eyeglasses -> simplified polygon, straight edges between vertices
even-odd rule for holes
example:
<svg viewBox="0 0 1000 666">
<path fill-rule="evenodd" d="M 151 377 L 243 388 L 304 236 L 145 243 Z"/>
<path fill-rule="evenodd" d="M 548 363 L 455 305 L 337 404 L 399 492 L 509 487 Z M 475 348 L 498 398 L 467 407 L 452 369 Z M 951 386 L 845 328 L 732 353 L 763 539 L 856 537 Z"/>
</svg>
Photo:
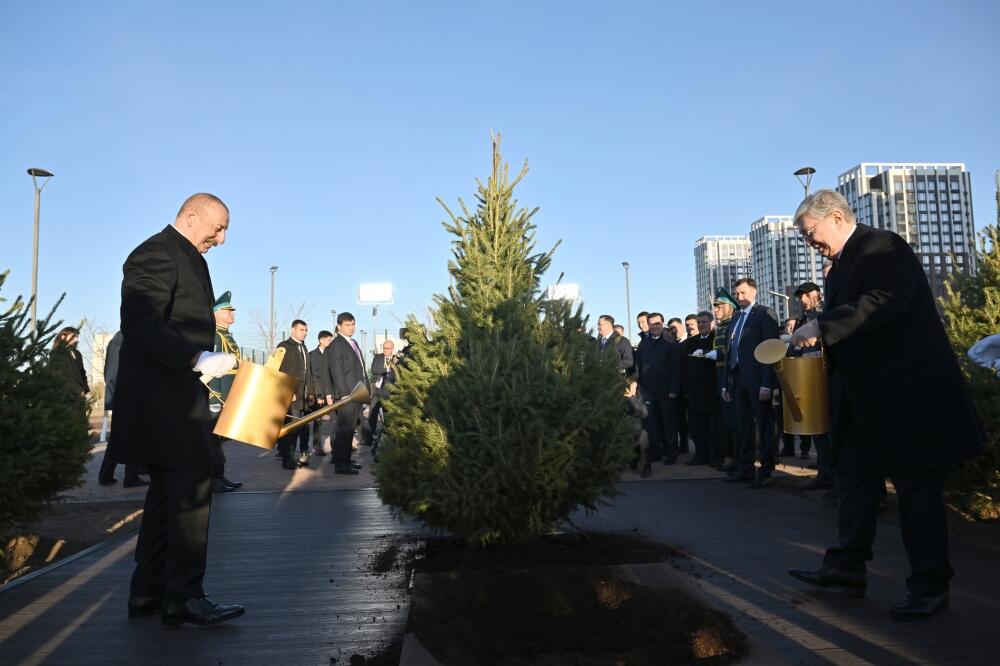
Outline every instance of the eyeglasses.
<svg viewBox="0 0 1000 666">
<path fill-rule="evenodd" d="M 815 233 L 815 229 L 824 221 L 830 216 L 826 215 L 813 225 L 810 229 L 806 230 L 804 228 L 800 230 L 801 237 L 805 242 L 809 242 L 812 240 Z"/>
</svg>

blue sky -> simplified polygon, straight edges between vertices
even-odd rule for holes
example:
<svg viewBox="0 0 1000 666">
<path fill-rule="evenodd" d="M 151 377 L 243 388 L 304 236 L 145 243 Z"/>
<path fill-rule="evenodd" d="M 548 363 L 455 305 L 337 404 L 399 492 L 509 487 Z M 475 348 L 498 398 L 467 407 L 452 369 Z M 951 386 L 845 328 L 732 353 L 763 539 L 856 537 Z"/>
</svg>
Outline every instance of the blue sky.
<svg viewBox="0 0 1000 666">
<path fill-rule="evenodd" d="M 476 179 L 488 173 L 490 130 L 502 132 L 504 153 L 514 170 L 527 158 L 532 169 L 517 194 L 522 205 L 536 207 L 540 250 L 562 239 L 549 276 L 581 284 L 587 313 L 626 317 L 622 260 L 631 262 L 632 306 L 680 316 L 696 308 L 692 243 L 703 234 L 745 233 L 760 215 L 792 213 L 802 193 L 791 171 L 807 163 L 818 169 L 814 185 L 831 186 L 838 174 L 863 161 L 964 161 L 972 173 L 977 228 L 994 221 L 993 171 L 1000 167 L 999 2 L 760 3 L 452 2 L 147 3 L 62 1 L 0 4 L 0 269 L 12 269 L 2 296 L 30 292 L 33 198 L 28 166 L 43 167 L 57 174 L 43 194 L 40 263 L 40 311 L 67 292 L 59 315 L 72 323 L 85 316 L 110 331 L 117 327 L 121 263 L 134 245 L 171 222 L 181 200 L 194 191 L 211 191 L 226 200 L 233 214 L 228 242 L 207 254 L 217 292 L 231 290 L 238 309 L 235 331 L 242 345 L 258 345 L 250 313 L 269 308 L 269 266 L 277 264 L 278 314 L 304 302 L 312 330 L 330 326 L 330 309 L 354 311 L 362 328 L 371 327 L 371 310 L 354 304 L 359 282 L 388 280 L 396 285 L 395 316 L 423 311 L 447 284 L 448 237 L 436 198 L 472 200 Z M 397 325 L 386 313 L 379 326 Z"/>
</svg>

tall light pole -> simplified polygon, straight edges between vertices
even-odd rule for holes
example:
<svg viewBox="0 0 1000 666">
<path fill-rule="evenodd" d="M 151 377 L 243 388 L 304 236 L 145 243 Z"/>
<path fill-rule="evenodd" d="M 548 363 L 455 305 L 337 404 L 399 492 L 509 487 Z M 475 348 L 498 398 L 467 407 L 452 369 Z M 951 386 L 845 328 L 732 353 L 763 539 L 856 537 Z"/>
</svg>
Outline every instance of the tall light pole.
<svg viewBox="0 0 1000 666">
<path fill-rule="evenodd" d="M 269 269 L 271 276 L 270 307 L 269 332 L 269 350 L 273 350 L 275 346 L 275 332 L 276 328 L 275 311 L 275 275 L 278 269 L 278 266 L 271 266 Z"/>
<path fill-rule="evenodd" d="M 37 333 L 37 303 L 38 299 L 37 288 L 40 218 L 40 212 L 41 192 L 53 176 L 51 172 L 38 168 L 28 168 L 27 173 L 32 177 L 34 189 L 34 223 L 33 246 L 32 285 L 31 320 L 32 332 Z M 41 186 L 37 183 L 39 178 L 43 178 Z"/>
<path fill-rule="evenodd" d="M 811 180 L 816 171 L 813 167 L 807 166 L 801 168 L 794 172 L 795 175 L 804 189 L 804 198 L 809 196 L 809 191 Z M 817 278 L 816 265 L 816 254 L 814 249 L 807 244 L 807 252 L 809 256 L 812 282 L 816 283 Z"/>
<path fill-rule="evenodd" d="M 625 273 L 626 298 L 628 329 L 628 338 L 630 345 L 632 340 L 632 320 L 631 315 L 630 292 L 629 274 L 630 264 L 627 260 L 622 262 Z"/>
<path fill-rule="evenodd" d="M 335 336 L 337 333 L 337 312 L 335 309 L 331 309 L 331 314 L 333 325 L 333 330 Z"/>
<path fill-rule="evenodd" d="M 785 300 L 785 306 L 786 308 L 784 317 L 786 318 L 790 316 L 790 298 L 787 294 L 771 290 L 767 290 L 769 294 L 776 296 Z"/>
</svg>

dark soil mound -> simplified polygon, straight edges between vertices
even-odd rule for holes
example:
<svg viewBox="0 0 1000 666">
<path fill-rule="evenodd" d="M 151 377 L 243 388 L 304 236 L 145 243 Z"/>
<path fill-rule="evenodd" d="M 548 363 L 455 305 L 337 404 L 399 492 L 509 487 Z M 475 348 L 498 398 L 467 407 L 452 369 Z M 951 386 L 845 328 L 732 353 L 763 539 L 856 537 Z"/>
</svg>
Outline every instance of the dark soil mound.
<svg viewBox="0 0 1000 666">
<path fill-rule="evenodd" d="M 544 543 L 505 549 L 466 550 L 469 559 L 450 571 L 441 569 L 444 559 L 455 561 L 461 549 L 446 547 L 447 559 L 429 547 L 429 560 L 418 568 L 432 570 L 419 575 L 411 608 L 409 628 L 436 658 L 447 664 L 559 665 L 566 664 L 593 665 L 602 664 L 655 665 L 691 663 L 730 663 L 744 651 L 744 638 L 725 614 L 705 606 L 682 589 L 643 586 L 623 579 L 607 565 L 617 549 L 619 561 L 659 561 L 675 552 L 663 545 L 620 535 L 590 535 L 589 544 L 599 543 L 592 551 L 586 543 Z M 488 562 L 495 552 L 499 561 Z"/>
</svg>

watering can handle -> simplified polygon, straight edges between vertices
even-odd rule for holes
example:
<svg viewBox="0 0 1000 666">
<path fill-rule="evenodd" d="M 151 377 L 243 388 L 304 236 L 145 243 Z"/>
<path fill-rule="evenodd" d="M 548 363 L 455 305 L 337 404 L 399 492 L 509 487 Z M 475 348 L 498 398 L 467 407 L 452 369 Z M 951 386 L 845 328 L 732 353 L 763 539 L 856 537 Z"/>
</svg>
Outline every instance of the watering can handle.
<svg viewBox="0 0 1000 666">
<path fill-rule="evenodd" d="M 272 353 L 265 364 L 267 368 L 278 372 L 286 352 L 285 348 L 281 347 L 277 347 Z"/>
</svg>

